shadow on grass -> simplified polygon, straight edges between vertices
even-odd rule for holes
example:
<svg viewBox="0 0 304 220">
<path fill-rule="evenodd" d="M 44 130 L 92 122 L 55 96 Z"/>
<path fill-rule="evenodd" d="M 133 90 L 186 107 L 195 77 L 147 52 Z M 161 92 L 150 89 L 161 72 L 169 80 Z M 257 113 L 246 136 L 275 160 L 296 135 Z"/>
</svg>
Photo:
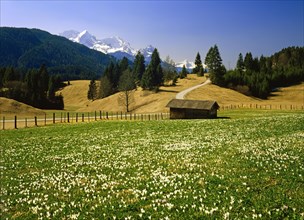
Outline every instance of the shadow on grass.
<svg viewBox="0 0 304 220">
<path fill-rule="evenodd" d="M 216 119 L 231 119 L 231 117 L 224 116 L 220 116 L 220 117 L 213 118 Z"/>
</svg>

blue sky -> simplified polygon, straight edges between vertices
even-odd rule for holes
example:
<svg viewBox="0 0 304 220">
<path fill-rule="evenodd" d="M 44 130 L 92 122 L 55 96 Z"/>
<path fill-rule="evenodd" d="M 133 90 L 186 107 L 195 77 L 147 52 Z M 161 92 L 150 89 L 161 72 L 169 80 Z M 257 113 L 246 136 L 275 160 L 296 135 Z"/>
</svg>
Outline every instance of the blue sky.
<svg viewBox="0 0 304 220">
<path fill-rule="evenodd" d="M 283 0 L 275 1 L 247 1 L 217 1 L 185 1 L 181 0 L 177 1 L 107 1 L 57 0 L 51 1 L 1 0 L 1 26 L 37 28 L 56 34 L 71 29 L 81 31 L 85 29 L 98 38 L 103 38 L 113 36 L 119 36 L 126 40 L 136 49 L 143 48 L 150 44 L 158 48 L 162 59 L 169 55 L 176 62 L 186 59 L 194 61 L 197 52 L 200 52 L 203 62 L 208 49 L 215 44 L 218 45 L 224 64 L 227 68 L 234 68 L 239 53 L 252 52 L 253 56 L 268 56 L 288 46 L 304 46 L 304 1 Z"/>
</svg>

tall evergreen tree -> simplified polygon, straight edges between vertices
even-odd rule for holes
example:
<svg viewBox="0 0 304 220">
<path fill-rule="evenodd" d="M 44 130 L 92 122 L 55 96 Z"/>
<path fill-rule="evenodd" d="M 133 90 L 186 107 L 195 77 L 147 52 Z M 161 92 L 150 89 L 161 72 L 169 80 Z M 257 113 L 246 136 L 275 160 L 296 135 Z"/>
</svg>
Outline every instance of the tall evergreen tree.
<svg viewBox="0 0 304 220">
<path fill-rule="evenodd" d="M 249 53 L 246 53 L 244 60 L 244 65 L 246 72 L 253 70 L 253 66 L 254 66 L 253 62 L 253 58 L 251 52 L 247 52 Z"/>
<path fill-rule="evenodd" d="M 99 98 L 104 98 L 111 95 L 112 93 L 113 95 L 113 86 L 107 76 L 103 76 L 100 80 L 99 93 Z"/>
<path fill-rule="evenodd" d="M 140 81 L 145 70 L 145 59 L 143 55 L 142 55 L 140 51 L 139 50 L 136 56 L 134 61 L 133 74 L 135 76 L 135 80 L 138 81 Z"/>
<path fill-rule="evenodd" d="M 147 89 L 152 90 L 154 85 L 153 78 L 153 70 L 151 66 L 152 65 L 148 65 L 148 66 L 143 75 L 141 81 L 141 86 L 143 89 Z"/>
<path fill-rule="evenodd" d="M 155 48 L 152 54 L 151 61 L 148 67 L 143 75 L 141 84 L 144 89 L 156 89 L 156 90 L 162 85 L 164 80 L 164 76 L 161 65 L 161 60 L 159 56 L 159 54 L 156 48 Z"/>
<path fill-rule="evenodd" d="M 55 95 L 56 85 L 56 77 L 53 75 L 52 75 L 49 80 L 48 90 L 47 94 L 47 98 L 51 100 L 54 99 Z"/>
<path fill-rule="evenodd" d="M 87 96 L 88 99 L 94 101 L 96 98 L 97 94 L 97 90 L 96 83 L 94 79 L 93 78 L 90 82 Z"/>
<path fill-rule="evenodd" d="M 180 78 L 182 79 L 187 77 L 188 72 L 185 66 L 186 65 L 183 65 L 182 70 L 180 74 Z"/>
<path fill-rule="evenodd" d="M 44 63 L 40 68 L 38 72 L 38 89 L 40 94 L 44 94 L 46 97 L 47 90 L 48 92 L 49 82 L 49 77 L 46 66 L 45 65 Z"/>
<path fill-rule="evenodd" d="M 128 69 L 129 65 L 129 60 L 125 57 L 124 56 L 122 60 L 121 60 L 119 64 L 120 68 L 120 72 L 121 74 L 119 75 L 122 75 L 123 72 Z"/>
<path fill-rule="evenodd" d="M 237 71 L 241 72 L 240 73 L 244 71 L 245 65 L 244 67 L 244 62 L 242 53 L 240 53 L 238 58 L 236 67 Z"/>
<path fill-rule="evenodd" d="M 205 59 L 205 63 L 207 66 L 209 70 L 211 81 L 215 84 L 219 85 L 223 85 L 224 81 L 224 79 L 223 77 L 226 71 L 225 67 L 222 64 L 222 60 L 217 46 L 215 43 L 214 47 L 211 47 L 208 52 Z"/>
<path fill-rule="evenodd" d="M 199 75 L 201 75 L 203 67 L 200 54 L 198 53 L 200 52 L 198 52 L 195 59 L 195 68 L 193 69 L 193 73 L 195 73 Z"/>
</svg>

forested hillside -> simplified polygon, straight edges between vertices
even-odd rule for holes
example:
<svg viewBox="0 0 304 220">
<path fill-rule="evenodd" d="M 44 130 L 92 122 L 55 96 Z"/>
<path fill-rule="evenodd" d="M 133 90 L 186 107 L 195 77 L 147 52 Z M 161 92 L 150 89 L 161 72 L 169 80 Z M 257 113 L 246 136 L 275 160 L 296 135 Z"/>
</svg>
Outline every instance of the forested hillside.
<svg viewBox="0 0 304 220">
<path fill-rule="evenodd" d="M 271 91 L 279 87 L 286 86 L 302 82 L 304 81 L 304 47 L 289 47 L 282 50 L 269 57 L 260 56 L 260 58 L 256 57 L 254 59 L 250 52 L 246 53 L 245 57 L 240 53 L 237 63 L 236 70 L 228 71 L 224 76 L 224 80 L 226 85 L 231 88 L 236 88 L 239 86 L 247 86 L 251 95 L 262 98 L 267 98 Z"/>
<path fill-rule="evenodd" d="M 101 76 L 105 68 L 114 58 L 110 56 L 94 50 L 92 50 L 80 44 L 74 43 L 63 37 L 57 36 L 41 30 L 36 29 L 18 28 L 0 27 L 0 67 L 9 67 L 9 66 L 21 69 L 39 68 L 43 64 L 47 67 L 50 74 L 60 74 L 62 79 L 83 79 L 96 78 L 96 76 Z"/>
</svg>

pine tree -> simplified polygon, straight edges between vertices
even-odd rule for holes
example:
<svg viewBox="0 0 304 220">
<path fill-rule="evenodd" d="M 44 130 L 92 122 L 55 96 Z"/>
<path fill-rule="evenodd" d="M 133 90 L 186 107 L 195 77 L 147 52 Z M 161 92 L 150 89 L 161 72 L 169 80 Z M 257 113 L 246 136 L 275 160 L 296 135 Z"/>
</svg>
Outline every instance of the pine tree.
<svg viewBox="0 0 304 220">
<path fill-rule="evenodd" d="M 140 81 L 142 78 L 142 76 L 145 70 L 145 59 L 143 55 L 142 55 L 140 51 L 139 51 L 136 56 L 134 62 L 133 74 L 135 77 L 136 81 Z"/>
<path fill-rule="evenodd" d="M 48 91 L 49 81 L 49 77 L 46 66 L 43 64 L 40 68 L 38 72 L 38 87 L 39 93 L 44 94 L 42 95 L 46 95 L 47 91 Z"/>
<path fill-rule="evenodd" d="M 236 70 L 240 72 L 238 73 L 242 73 L 244 71 L 245 67 L 242 53 L 240 53 L 237 61 Z"/>
<path fill-rule="evenodd" d="M 187 77 L 188 72 L 185 66 L 186 65 L 183 65 L 182 70 L 180 74 L 180 78 L 182 79 Z"/>
<path fill-rule="evenodd" d="M 123 72 L 128 69 L 129 65 L 129 61 L 126 57 L 122 57 L 124 58 L 120 61 L 119 65 L 120 69 L 120 73 L 122 73 L 119 75 L 122 75 Z"/>
<path fill-rule="evenodd" d="M 55 96 L 56 78 L 53 74 L 50 78 L 48 88 L 47 97 L 49 100 L 53 100 Z"/>
<path fill-rule="evenodd" d="M 95 80 L 94 79 L 90 81 L 88 92 L 87 98 L 90 100 L 94 101 L 96 99 L 97 93 L 97 89 Z"/>
<path fill-rule="evenodd" d="M 153 84 L 154 86 L 153 79 L 153 71 L 151 66 L 149 64 L 148 66 L 142 77 L 141 82 L 141 87 L 144 89 L 149 89 L 149 90 L 153 89 Z"/>
<path fill-rule="evenodd" d="M 253 62 L 253 58 L 251 52 L 247 53 L 246 54 L 244 60 L 244 66 L 246 71 L 250 71 L 253 70 L 253 66 L 254 66 Z"/>
<path fill-rule="evenodd" d="M 201 74 L 201 71 L 203 68 L 200 54 L 198 53 L 200 52 L 198 52 L 195 59 L 195 68 L 193 69 L 193 73 L 195 73 L 199 75 Z"/>
<path fill-rule="evenodd" d="M 152 54 L 151 61 L 148 67 L 143 75 L 141 82 L 141 87 L 142 85 L 143 89 L 149 89 L 149 90 L 153 89 L 157 90 L 159 87 L 159 86 L 163 85 L 164 77 L 164 76 L 161 65 L 161 60 L 159 56 L 159 54 L 156 48 L 155 48 Z"/>
<path fill-rule="evenodd" d="M 104 98 L 112 94 L 113 94 L 113 86 L 107 76 L 103 76 L 100 80 L 99 92 L 99 96 L 100 98 Z"/>
<path fill-rule="evenodd" d="M 222 61 L 217 45 L 214 45 L 214 47 L 211 47 L 208 52 L 205 59 L 205 63 L 207 66 L 210 74 L 210 78 L 213 83 L 217 85 L 223 85 L 224 81 L 224 77 L 223 77 L 226 71 L 225 67 L 222 65 Z"/>
</svg>

